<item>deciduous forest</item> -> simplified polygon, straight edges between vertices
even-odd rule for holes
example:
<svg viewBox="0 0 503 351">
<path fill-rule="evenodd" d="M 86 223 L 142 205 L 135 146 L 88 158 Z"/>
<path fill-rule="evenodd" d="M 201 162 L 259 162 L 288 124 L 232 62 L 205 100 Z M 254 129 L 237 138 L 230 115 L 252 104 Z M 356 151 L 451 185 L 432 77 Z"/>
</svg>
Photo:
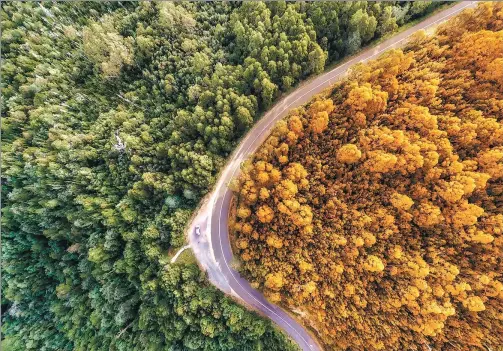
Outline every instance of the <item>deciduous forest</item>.
<svg viewBox="0 0 503 351">
<path fill-rule="evenodd" d="M 241 270 L 256 288 L 263 290 L 268 299 L 296 312 L 318 335 L 330 350 L 501 350 L 503 343 L 503 3 L 483 3 L 442 25 L 433 34 L 417 33 L 403 50 L 391 50 L 378 59 L 354 68 L 349 77 L 280 121 L 263 145 L 242 168 L 243 172 L 233 185 L 236 195 L 232 228 L 235 238 L 235 250 L 241 259 Z"/>
<path fill-rule="evenodd" d="M 268 322 L 234 303 L 211 286 L 195 264 L 168 263 L 173 252 L 185 243 L 184 229 L 200 198 L 209 191 L 221 166 L 239 139 L 254 122 L 279 96 L 304 78 L 322 71 L 326 65 L 354 52 L 366 44 L 435 9 L 437 2 L 398 2 L 376 3 L 362 1 L 347 3 L 258 3 L 85 2 L 1 3 L 2 106 L 2 330 L 12 350 L 291 350 L 296 348 Z"/>
</svg>

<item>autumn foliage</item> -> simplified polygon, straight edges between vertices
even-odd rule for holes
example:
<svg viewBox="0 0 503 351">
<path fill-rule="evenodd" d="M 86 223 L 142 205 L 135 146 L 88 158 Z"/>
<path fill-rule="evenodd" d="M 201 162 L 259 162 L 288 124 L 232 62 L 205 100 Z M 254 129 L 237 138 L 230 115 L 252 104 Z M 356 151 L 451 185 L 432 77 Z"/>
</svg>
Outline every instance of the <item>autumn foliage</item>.
<svg viewBox="0 0 503 351">
<path fill-rule="evenodd" d="M 243 261 L 243 274 L 272 301 L 302 313 L 306 323 L 312 327 L 330 350 L 474 350 L 486 348 L 500 351 L 503 341 L 503 3 L 484 3 L 439 27 L 434 36 L 418 33 L 404 50 L 391 50 L 377 60 L 355 68 L 350 77 L 304 107 L 292 111 L 286 120 L 280 122 L 251 160 L 245 164 L 236 189 L 236 216 L 230 225 L 236 239 L 236 252 Z"/>
</svg>

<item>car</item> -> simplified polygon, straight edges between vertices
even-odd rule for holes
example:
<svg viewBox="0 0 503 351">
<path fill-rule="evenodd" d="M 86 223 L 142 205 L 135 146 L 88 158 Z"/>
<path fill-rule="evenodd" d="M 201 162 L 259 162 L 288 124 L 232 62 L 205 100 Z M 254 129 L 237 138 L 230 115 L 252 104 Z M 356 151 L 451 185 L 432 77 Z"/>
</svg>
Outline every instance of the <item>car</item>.
<svg viewBox="0 0 503 351">
<path fill-rule="evenodd" d="M 201 235 L 200 228 L 200 227 L 198 224 L 195 228 L 195 234 L 199 236 Z"/>
</svg>

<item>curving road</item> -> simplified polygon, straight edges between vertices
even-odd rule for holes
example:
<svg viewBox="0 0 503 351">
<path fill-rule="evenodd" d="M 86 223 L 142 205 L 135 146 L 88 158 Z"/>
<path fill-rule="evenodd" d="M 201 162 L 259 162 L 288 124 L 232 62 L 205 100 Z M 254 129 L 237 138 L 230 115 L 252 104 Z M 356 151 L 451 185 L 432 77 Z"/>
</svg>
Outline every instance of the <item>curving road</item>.
<svg viewBox="0 0 503 351">
<path fill-rule="evenodd" d="M 240 302 L 250 307 L 274 321 L 282 329 L 306 351 L 316 351 L 322 349 L 311 334 L 287 313 L 277 306 L 267 301 L 261 293 L 251 287 L 249 283 L 236 272 L 232 267 L 233 256 L 229 239 L 228 226 L 228 217 L 232 193 L 228 187 L 229 182 L 239 174 L 240 164 L 261 145 L 276 122 L 287 115 L 288 111 L 304 104 L 310 100 L 312 96 L 323 91 L 345 75 L 349 67 L 357 63 L 369 60 L 389 49 L 402 46 L 410 35 L 419 30 L 432 27 L 465 9 L 476 5 L 475 1 L 465 1 L 438 13 L 426 19 L 415 26 L 387 40 L 375 47 L 365 50 L 334 69 L 304 83 L 280 101 L 267 113 L 260 119 L 242 140 L 234 152 L 223 170 L 215 187 L 197 213 L 189 227 L 188 237 L 190 245 L 199 262 L 208 273 L 210 281 L 222 291 L 233 296 Z M 201 234 L 197 236 L 195 226 L 200 226 Z"/>
</svg>

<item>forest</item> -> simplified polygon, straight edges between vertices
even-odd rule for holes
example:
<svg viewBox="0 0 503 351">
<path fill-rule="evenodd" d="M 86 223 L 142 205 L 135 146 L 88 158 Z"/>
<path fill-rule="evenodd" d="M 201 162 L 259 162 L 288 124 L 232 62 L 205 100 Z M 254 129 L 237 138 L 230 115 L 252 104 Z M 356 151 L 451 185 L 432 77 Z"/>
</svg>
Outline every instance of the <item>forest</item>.
<svg viewBox="0 0 503 351">
<path fill-rule="evenodd" d="M 317 335 L 329 350 L 440 350 L 444 351 L 502 350 L 503 340 L 503 2 L 481 3 L 439 26 L 434 33 L 417 32 L 403 50 L 390 50 L 376 60 L 357 65 L 348 76 L 304 106 L 290 111 L 289 116 L 277 123 L 271 134 L 254 155 L 242 165 L 242 172 L 232 185 L 235 195 L 230 226 L 235 254 L 240 257 L 240 269 L 255 288 L 262 290 L 268 299 L 296 313 Z"/>
<path fill-rule="evenodd" d="M 241 136 L 282 93 L 367 44 L 436 9 L 438 2 L 396 2 L 376 3 L 361 1 L 342 3 L 330 2 L 302 3 L 222 2 L 208 3 L 132 2 L 1 2 L 2 101 L 2 337 L 8 338 L 10 350 L 118 350 L 295 350 L 295 346 L 269 322 L 241 307 L 211 286 L 196 264 L 168 262 L 174 251 L 185 243 L 184 229 L 199 200 L 210 190 L 221 167 Z"/>
</svg>

